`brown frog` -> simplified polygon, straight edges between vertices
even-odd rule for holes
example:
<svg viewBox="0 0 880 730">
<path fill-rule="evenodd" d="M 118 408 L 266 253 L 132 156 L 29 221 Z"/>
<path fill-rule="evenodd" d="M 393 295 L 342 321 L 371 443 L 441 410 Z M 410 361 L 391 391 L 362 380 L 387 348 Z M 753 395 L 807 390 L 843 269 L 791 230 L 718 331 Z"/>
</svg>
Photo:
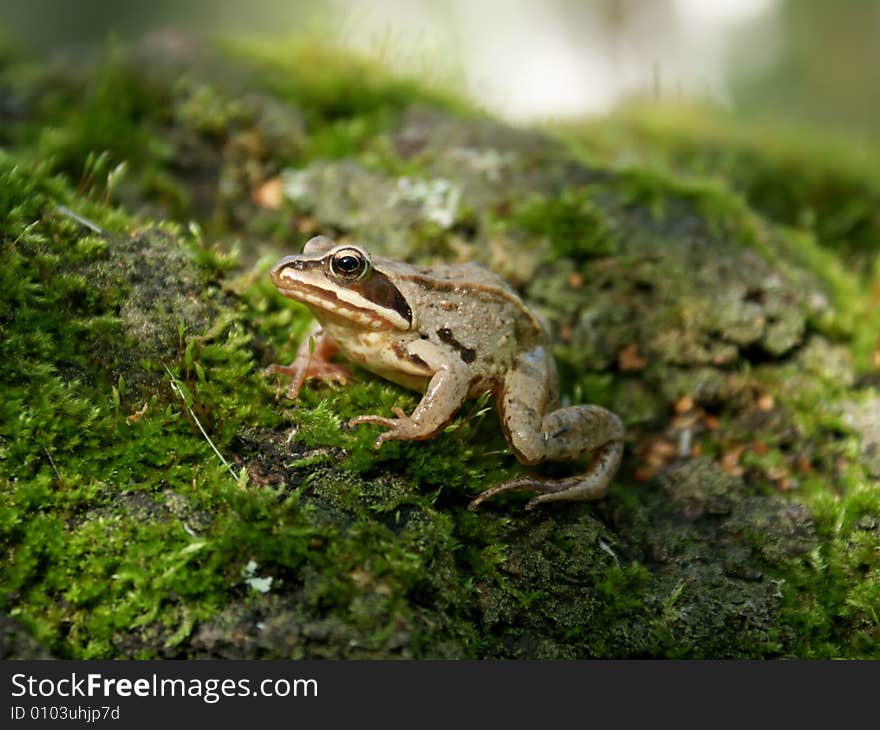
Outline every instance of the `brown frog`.
<svg viewBox="0 0 880 730">
<path fill-rule="evenodd" d="M 289 366 L 273 364 L 266 371 L 292 376 L 286 395 L 295 399 L 307 377 L 346 383 L 351 373 L 329 359 L 340 350 L 348 359 L 389 380 L 425 394 L 410 416 L 395 407 L 394 418 L 366 414 L 350 420 L 349 425 L 376 424 L 387 428 L 375 441 L 377 449 L 387 439 L 424 440 L 439 434 L 465 400 L 490 390 L 496 397 L 502 428 L 519 462 L 530 466 L 546 460 L 573 460 L 589 452 L 594 456 L 585 474 L 556 480 L 524 476 L 487 489 L 469 504 L 471 510 L 487 498 L 512 490 L 526 489 L 539 493 L 525 505 L 528 510 L 541 503 L 562 500 L 594 500 L 603 496 L 621 461 L 625 428 L 616 414 L 592 404 L 559 408 L 556 366 L 549 349 L 549 338 L 541 323 L 506 282 L 477 264 L 418 267 L 388 259 L 370 256 L 364 249 L 318 236 L 307 242 L 302 254 L 285 257 L 270 272 L 274 284 L 283 295 L 306 304 L 320 323 L 300 346 L 295 361 Z"/>
</svg>

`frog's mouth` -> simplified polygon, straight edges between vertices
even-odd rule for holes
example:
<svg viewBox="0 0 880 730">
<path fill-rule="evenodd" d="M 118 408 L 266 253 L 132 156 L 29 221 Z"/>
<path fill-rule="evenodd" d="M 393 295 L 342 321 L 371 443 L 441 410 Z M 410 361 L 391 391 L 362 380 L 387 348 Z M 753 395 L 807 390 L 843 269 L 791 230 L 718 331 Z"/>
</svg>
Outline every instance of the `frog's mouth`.
<svg viewBox="0 0 880 730">
<path fill-rule="evenodd" d="M 354 287 L 342 287 L 326 276 L 322 262 L 293 256 L 281 260 L 271 271 L 272 281 L 281 294 L 306 305 L 317 314 L 328 316 L 337 321 L 353 323 L 372 330 L 393 329 L 405 330 L 410 328 L 411 322 L 395 309 L 386 307 L 368 298 L 364 292 Z"/>
</svg>

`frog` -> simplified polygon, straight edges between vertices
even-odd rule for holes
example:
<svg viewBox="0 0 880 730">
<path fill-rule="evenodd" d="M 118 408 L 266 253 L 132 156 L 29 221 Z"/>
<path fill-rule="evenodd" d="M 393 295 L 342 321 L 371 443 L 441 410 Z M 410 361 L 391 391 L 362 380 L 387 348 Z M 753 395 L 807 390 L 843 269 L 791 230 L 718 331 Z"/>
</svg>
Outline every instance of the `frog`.
<svg viewBox="0 0 880 730">
<path fill-rule="evenodd" d="M 337 353 L 378 376 L 423 394 L 420 401 L 410 414 L 395 406 L 393 416 L 359 415 L 347 421 L 350 429 L 369 423 L 385 428 L 373 442 L 376 449 L 389 440 L 425 440 L 442 432 L 466 400 L 490 392 L 495 399 L 501 427 L 514 455 L 522 465 L 533 466 L 545 461 L 572 461 L 590 454 L 589 466 L 583 474 L 555 479 L 526 474 L 488 488 L 468 503 L 472 511 L 489 498 L 518 489 L 536 493 L 525 505 L 526 511 L 550 502 L 598 500 L 605 495 L 623 456 L 625 428 L 617 414 L 597 405 L 560 405 L 559 380 L 547 327 L 504 279 L 475 262 L 421 266 L 372 255 L 364 247 L 317 235 L 306 242 L 301 254 L 285 256 L 270 270 L 271 279 L 280 294 L 306 305 L 318 321 L 300 345 L 291 365 L 271 364 L 264 373 L 291 377 L 285 395 L 295 400 L 309 378 L 346 385 L 353 377 L 349 368 L 331 360 Z"/>
</svg>

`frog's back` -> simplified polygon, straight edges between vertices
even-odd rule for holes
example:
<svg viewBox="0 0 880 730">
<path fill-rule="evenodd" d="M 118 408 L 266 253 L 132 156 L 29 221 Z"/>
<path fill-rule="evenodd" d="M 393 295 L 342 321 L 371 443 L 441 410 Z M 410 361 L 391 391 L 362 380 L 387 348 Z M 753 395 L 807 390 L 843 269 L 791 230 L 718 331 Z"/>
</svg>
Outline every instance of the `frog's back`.
<svg viewBox="0 0 880 730">
<path fill-rule="evenodd" d="M 517 296 L 512 288 L 506 281 L 496 274 L 478 263 L 471 262 L 456 264 L 441 264 L 429 267 L 410 267 L 413 274 L 423 278 L 436 280 L 437 282 L 462 285 L 466 283 L 472 286 L 504 291 Z"/>
<path fill-rule="evenodd" d="M 525 304 L 511 285 L 498 275 L 477 263 L 470 262 L 461 264 L 441 264 L 429 267 L 420 267 L 403 264 L 396 264 L 399 268 L 395 273 L 395 279 L 408 291 L 409 297 L 445 302 L 447 310 L 451 310 L 450 304 L 456 304 L 455 309 L 474 321 L 485 318 L 480 315 L 481 309 L 487 316 L 497 312 L 507 321 L 517 323 L 517 337 L 528 339 L 542 339 L 546 336 L 543 324 Z M 387 262 L 392 264 L 391 269 L 396 262 Z"/>
<path fill-rule="evenodd" d="M 492 298 L 508 303 L 516 309 L 523 312 L 529 319 L 533 316 L 510 284 L 493 272 L 478 263 L 472 262 L 457 264 L 440 264 L 427 267 L 414 266 L 383 259 L 381 266 L 383 271 L 393 272 L 395 280 L 413 283 L 425 290 L 433 290 L 439 293 L 446 291 L 459 291 L 485 300 Z"/>
<path fill-rule="evenodd" d="M 441 265 L 426 268 L 402 266 L 393 276 L 408 302 L 416 303 L 417 320 L 411 336 L 431 340 L 453 351 L 467 364 L 472 376 L 472 394 L 496 387 L 519 352 L 544 343 L 546 338 L 542 325 L 509 284 L 492 272 L 476 263 Z"/>
</svg>

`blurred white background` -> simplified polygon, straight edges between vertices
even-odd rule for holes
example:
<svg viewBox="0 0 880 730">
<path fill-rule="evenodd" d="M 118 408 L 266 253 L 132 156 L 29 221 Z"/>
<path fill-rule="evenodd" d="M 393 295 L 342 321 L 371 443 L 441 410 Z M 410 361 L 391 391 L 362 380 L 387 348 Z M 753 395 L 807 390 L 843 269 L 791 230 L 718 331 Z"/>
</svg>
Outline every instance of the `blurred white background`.
<svg viewBox="0 0 880 730">
<path fill-rule="evenodd" d="M 709 97 L 721 101 L 729 99 L 726 66 L 733 31 L 759 18 L 771 23 L 776 0 L 661 0 L 634 2 L 538 2 L 531 0 L 447 0 L 444 4 L 427 0 L 385 0 L 369 3 L 334 0 L 333 8 L 342 25 L 340 36 L 346 44 L 371 52 L 389 53 L 393 61 L 417 71 L 439 58 L 454 59 L 466 89 L 489 108 L 513 120 L 522 121 L 561 116 L 568 117 L 603 112 L 628 95 Z"/>
<path fill-rule="evenodd" d="M 0 0 L 0 43 L 44 55 L 58 48 L 101 47 L 111 34 L 124 41 L 169 28 L 200 35 L 308 36 L 376 55 L 400 70 L 450 82 L 487 108 L 517 122 L 601 113 L 631 95 L 672 102 L 681 98 L 716 101 L 746 115 L 774 115 L 855 132 L 877 139 L 880 121 L 880 3 L 876 0 L 579 0 L 253 0 L 153 0 L 137 4 L 109 0 Z"/>
</svg>

